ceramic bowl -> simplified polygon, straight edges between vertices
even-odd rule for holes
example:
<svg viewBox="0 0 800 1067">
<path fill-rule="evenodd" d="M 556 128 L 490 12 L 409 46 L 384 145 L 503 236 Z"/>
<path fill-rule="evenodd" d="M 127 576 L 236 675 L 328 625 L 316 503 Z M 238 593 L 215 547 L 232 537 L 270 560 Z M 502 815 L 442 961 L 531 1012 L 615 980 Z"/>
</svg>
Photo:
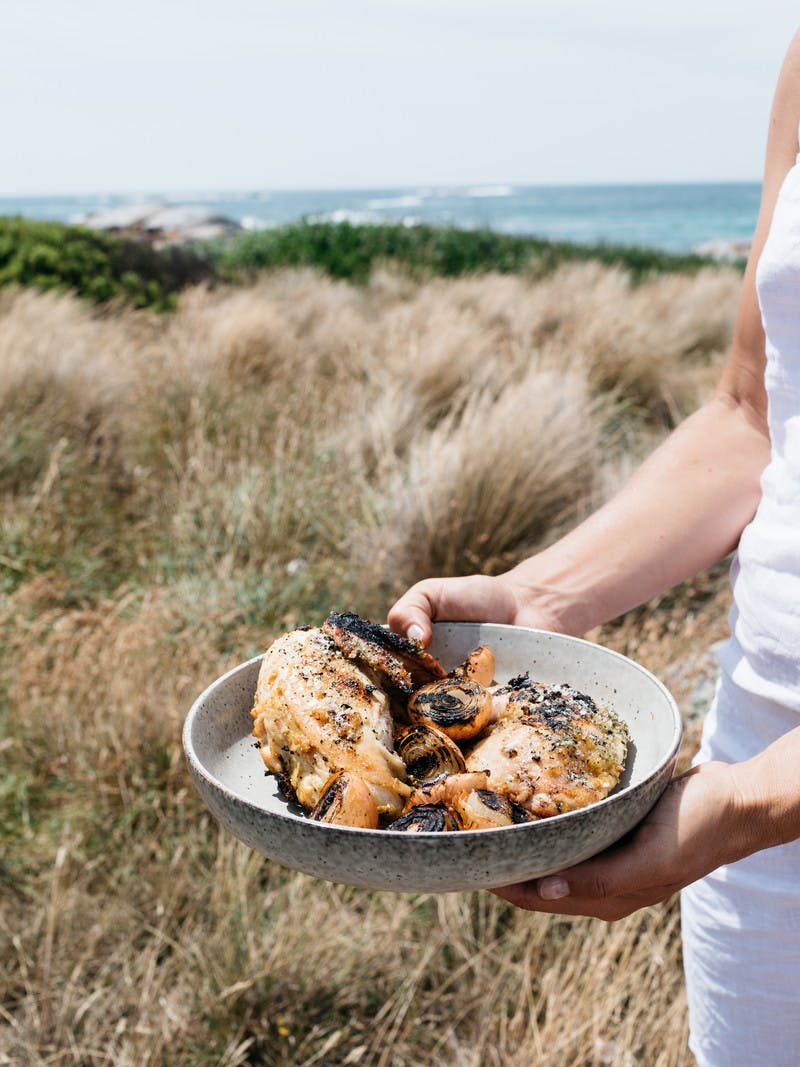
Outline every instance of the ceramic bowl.
<svg viewBox="0 0 800 1067">
<path fill-rule="evenodd" d="M 479 623 L 442 623 L 435 626 L 431 651 L 450 669 L 479 644 L 489 644 L 496 655 L 496 678 L 500 683 L 528 671 L 533 679 L 554 684 L 566 683 L 611 708 L 628 725 L 631 741 L 622 781 L 608 797 L 585 808 L 528 824 L 442 834 L 369 830 L 312 822 L 280 795 L 275 777 L 266 773 L 252 737 L 250 714 L 261 657 L 256 657 L 218 678 L 196 699 L 184 723 L 183 742 L 191 774 L 202 799 L 221 824 L 250 847 L 278 863 L 333 882 L 380 890 L 441 892 L 471 890 L 508 885 L 562 870 L 607 848 L 635 826 L 650 810 L 672 777 L 681 737 L 681 720 L 676 703 L 662 683 L 636 662 L 601 646 L 577 638 L 525 628 Z"/>
</svg>

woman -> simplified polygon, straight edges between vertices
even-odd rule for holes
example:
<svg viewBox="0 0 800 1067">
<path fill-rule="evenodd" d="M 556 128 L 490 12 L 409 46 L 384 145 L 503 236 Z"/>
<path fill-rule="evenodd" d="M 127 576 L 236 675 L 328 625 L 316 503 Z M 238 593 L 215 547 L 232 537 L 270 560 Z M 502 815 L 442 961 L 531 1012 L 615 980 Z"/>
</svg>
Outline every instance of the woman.
<svg viewBox="0 0 800 1067">
<path fill-rule="evenodd" d="M 691 1047 L 702 1067 L 788 1067 L 800 1058 L 800 700 L 800 154 L 800 32 L 789 48 L 777 85 L 770 123 L 761 210 L 739 305 L 731 351 L 716 394 L 670 436 L 612 501 L 556 544 L 502 575 L 425 580 L 412 587 L 394 606 L 388 618 L 392 629 L 429 642 L 432 620 L 485 620 L 581 634 L 706 568 L 739 546 L 731 574 L 734 593 L 731 637 L 721 657 L 722 677 L 695 768 L 675 780 L 631 839 L 559 875 L 497 891 L 520 908 L 615 920 L 682 890 L 684 953 L 690 1005 Z"/>
</svg>

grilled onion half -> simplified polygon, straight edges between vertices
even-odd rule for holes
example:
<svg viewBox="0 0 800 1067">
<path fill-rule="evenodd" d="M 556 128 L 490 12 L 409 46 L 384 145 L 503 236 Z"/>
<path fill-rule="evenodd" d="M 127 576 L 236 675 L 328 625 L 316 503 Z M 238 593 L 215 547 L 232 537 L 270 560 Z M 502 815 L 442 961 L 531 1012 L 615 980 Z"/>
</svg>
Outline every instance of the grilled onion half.
<svg viewBox="0 0 800 1067">
<path fill-rule="evenodd" d="M 456 741 L 471 739 L 479 734 L 490 721 L 492 714 L 492 696 L 478 681 L 465 677 L 444 679 L 424 686 L 417 690 L 409 700 L 408 711 L 412 723 L 420 723 L 434 727 Z"/>
<path fill-rule="evenodd" d="M 449 672 L 448 677 L 461 678 L 466 678 L 477 682 L 483 686 L 487 687 L 491 685 L 493 680 L 495 667 L 495 657 L 491 648 L 485 644 L 474 649 L 469 655 L 464 662 Z"/>
<path fill-rule="evenodd" d="M 457 831 L 462 829 L 461 819 L 456 811 L 446 803 L 430 803 L 416 806 L 390 824 L 387 829 L 408 832 L 444 832 Z"/>
<path fill-rule="evenodd" d="M 317 803 L 308 815 L 314 821 L 372 829 L 377 828 L 379 823 L 379 813 L 371 791 L 363 779 L 351 772 L 342 771 L 335 774 L 325 783 Z"/>
<path fill-rule="evenodd" d="M 464 756 L 456 744 L 442 731 L 424 723 L 420 723 L 401 730 L 395 739 L 395 751 L 404 762 L 409 781 L 416 786 L 421 786 L 443 775 L 464 773 L 466 769 Z"/>
<path fill-rule="evenodd" d="M 455 805 L 465 829 L 479 829 L 501 827 L 532 821 L 531 815 L 520 805 L 506 797 L 490 790 L 476 789 L 459 797 Z"/>
</svg>

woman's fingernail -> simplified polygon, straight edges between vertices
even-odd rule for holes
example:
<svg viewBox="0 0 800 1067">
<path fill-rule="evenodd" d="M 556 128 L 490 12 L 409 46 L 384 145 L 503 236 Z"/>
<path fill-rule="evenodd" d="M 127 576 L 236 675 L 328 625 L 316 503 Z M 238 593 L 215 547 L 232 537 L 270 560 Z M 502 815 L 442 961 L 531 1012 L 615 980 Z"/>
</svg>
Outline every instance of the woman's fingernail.
<svg viewBox="0 0 800 1067">
<path fill-rule="evenodd" d="M 538 886 L 538 893 L 540 897 L 545 900 L 557 900 L 568 896 L 570 891 L 569 885 L 563 878 L 557 877 L 548 877 L 539 881 Z"/>
<path fill-rule="evenodd" d="M 417 624 L 413 624 L 407 628 L 407 637 L 411 640 L 421 642 L 424 636 L 424 633 L 421 627 Z"/>
</svg>

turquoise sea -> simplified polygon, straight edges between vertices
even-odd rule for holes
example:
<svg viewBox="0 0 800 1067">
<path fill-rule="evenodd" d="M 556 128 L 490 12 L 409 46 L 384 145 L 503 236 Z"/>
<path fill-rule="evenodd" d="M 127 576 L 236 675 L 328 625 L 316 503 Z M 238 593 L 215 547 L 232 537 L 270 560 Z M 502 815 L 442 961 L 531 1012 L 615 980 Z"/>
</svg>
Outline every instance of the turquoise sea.
<svg viewBox="0 0 800 1067">
<path fill-rule="evenodd" d="M 748 242 L 756 222 L 760 193 L 760 182 L 731 183 L 525 186 L 509 185 L 302 191 L 185 191 L 165 193 L 0 198 L 0 214 L 75 223 L 91 212 L 141 201 L 186 205 L 201 205 L 255 230 L 306 217 L 358 222 L 401 221 L 409 225 L 418 222 L 452 225 L 463 228 L 487 228 L 507 234 L 529 234 L 581 243 L 602 241 L 652 247 L 682 253 L 709 242 Z"/>
</svg>

